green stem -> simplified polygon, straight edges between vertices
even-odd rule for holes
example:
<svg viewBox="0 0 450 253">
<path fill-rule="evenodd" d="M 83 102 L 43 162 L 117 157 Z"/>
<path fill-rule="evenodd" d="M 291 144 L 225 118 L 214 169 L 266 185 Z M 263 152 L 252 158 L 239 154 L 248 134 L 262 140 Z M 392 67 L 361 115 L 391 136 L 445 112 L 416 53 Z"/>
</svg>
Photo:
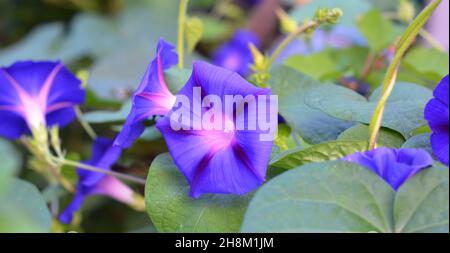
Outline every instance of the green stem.
<svg viewBox="0 0 450 253">
<path fill-rule="evenodd" d="M 427 30 L 423 29 L 422 29 L 419 31 L 419 35 L 431 46 L 437 50 L 442 51 L 440 52 L 445 52 L 445 49 L 438 40 L 435 39 Z M 389 19 L 394 21 L 398 21 L 402 22 L 403 20 L 399 18 L 397 13 L 384 13 L 384 16 Z"/>
<path fill-rule="evenodd" d="M 95 140 L 97 137 L 97 135 L 93 129 L 88 122 L 86 122 L 83 118 L 83 114 L 81 110 L 77 105 L 75 108 L 75 110 L 76 116 L 78 120 L 86 132 L 90 137 L 91 139 Z"/>
<path fill-rule="evenodd" d="M 381 95 L 372 117 L 370 124 L 370 136 L 368 149 L 375 149 L 383 116 L 385 105 L 395 85 L 398 71 L 402 59 L 408 49 L 413 42 L 415 38 L 431 15 L 440 3 L 443 0 L 434 0 L 416 17 L 403 34 L 397 43 L 395 56 L 389 66 L 383 82 Z"/>
<path fill-rule="evenodd" d="M 62 158 L 52 158 L 58 163 L 76 168 L 80 168 L 81 169 L 104 174 L 112 176 L 140 184 L 145 185 L 146 182 L 145 179 L 113 171 L 106 170 L 89 165 L 74 161 L 69 160 Z"/>
<path fill-rule="evenodd" d="M 273 63 L 285 49 L 295 38 L 307 30 L 317 27 L 317 26 L 321 24 L 316 21 L 309 21 L 304 24 L 288 35 L 278 46 L 272 54 L 269 60 L 269 65 L 270 67 Z"/>
<path fill-rule="evenodd" d="M 328 23 L 335 24 L 342 15 L 342 9 L 336 8 L 330 10 L 326 9 L 318 9 L 315 16 L 313 20 L 304 22 L 304 23 L 286 37 L 278 46 L 272 54 L 268 61 L 268 67 L 272 66 L 273 63 L 291 42 L 297 37 L 301 34 L 309 30 L 313 30 L 324 23 Z"/>
<path fill-rule="evenodd" d="M 186 15 L 188 3 L 189 0 L 180 0 L 179 12 L 178 17 L 178 42 L 177 46 L 178 56 L 178 66 L 180 69 L 183 68 L 184 64 L 184 45 L 185 29 L 185 25 Z"/>
</svg>

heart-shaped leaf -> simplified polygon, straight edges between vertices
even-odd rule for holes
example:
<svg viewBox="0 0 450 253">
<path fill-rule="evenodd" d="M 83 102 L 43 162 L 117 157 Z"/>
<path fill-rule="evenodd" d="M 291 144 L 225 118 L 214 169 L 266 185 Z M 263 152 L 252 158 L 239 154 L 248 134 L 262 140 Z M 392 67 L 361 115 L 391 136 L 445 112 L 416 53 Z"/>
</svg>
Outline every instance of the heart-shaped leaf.
<svg viewBox="0 0 450 253">
<path fill-rule="evenodd" d="M 326 142 L 314 145 L 309 147 L 305 149 L 297 150 L 289 150 L 278 155 L 278 156 L 271 160 L 270 165 L 276 167 L 286 169 L 291 169 L 305 164 L 310 163 L 325 161 L 335 160 L 354 153 L 364 151 L 367 149 L 368 143 L 367 141 L 333 141 L 331 142 Z"/>
<path fill-rule="evenodd" d="M 267 183 L 257 191 L 248 208 L 241 230 L 243 232 L 392 232 L 392 226 L 391 205 L 394 200 L 394 193 L 390 186 L 372 172 L 358 165 L 342 161 L 332 161 L 334 162 L 313 163 L 288 171 L 276 177 Z"/>
<path fill-rule="evenodd" d="M 238 232 L 247 206 L 250 199 L 250 195 L 245 196 L 225 195 L 205 195 L 198 199 L 193 199 L 189 197 L 189 184 L 173 162 L 169 154 L 165 153 L 157 157 L 151 165 L 145 189 L 146 209 L 153 223 L 159 232 Z"/>
<path fill-rule="evenodd" d="M 341 161 L 331 161 L 333 162 L 312 163 L 290 170 L 274 178 L 258 190 L 250 203 L 244 219 L 241 231 L 246 232 L 414 232 L 449 232 L 449 173 L 448 168 L 438 165 L 423 170 L 418 174 L 409 179 L 396 193 L 384 180 L 368 169 L 353 163 Z"/>
<path fill-rule="evenodd" d="M 273 93 L 279 96 L 279 112 L 287 121 L 291 128 L 298 132 L 306 142 L 313 144 L 319 143 L 325 141 L 335 140 L 340 133 L 351 126 L 353 123 L 348 122 L 337 119 L 330 116 L 325 113 L 311 107 L 305 103 L 305 95 L 311 88 L 323 86 L 321 83 L 291 68 L 284 66 L 276 66 L 271 72 L 271 78 L 269 84 Z"/>
<path fill-rule="evenodd" d="M 5 194 L 0 195 L 0 232 L 5 231 L 12 232 L 50 232 L 52 219 L 49 210 L 43 197 L 35 186 L 25 181 L 17 179 L 10 178 L 11 181 Z"/>
<path fill-rule="evenodd" d="M 395 232 L 400 233 L 400 232 L 409 233 L 413 232 L 420 233 L 442 232 L 449 233 L 449 169 L 440 165 L 435 165 L 434 167 L 423 171 L 406 182 L 399 190 L 396 196 L 394 208 Z"/>
<path fill-rule="evenodd" d="M 405 141 L 404 137 L 399 133 L 393 130 L 385 128 L 381 128 L 379 133 L 378 142 L 378 146 L 383 146 L 393 148 L 400 148 Z M 338 136 L 338 140 L 345 141 L 365 141 L 369 140 L 369 126 L 364 124 L 358 124 L 346 130 Z"/>
<path fill-rule="evenodd" d="M 370 122 L 372 114 L 378 101 L 380 91 L 378 88 L 368 100 L 362 96 L 351 90 L 337 85 L 324 85 L 308 89 L 305 100 L 307 105 L 311 107 L 324 112 L 333 117 L 348 121 L 355 121 L 367 124 Z M 414 129 L 426 124 L 426 122 L 423 116 L 423 111 L 426 104 L 432 97 L 432 92 L 427 88 L 413 84 L 405 83 L 397 83 L 386 105 L 382 123 L 382 126 L 392 129 L 402 134 L 405 138 L 409 137 Z"/>
</svg>

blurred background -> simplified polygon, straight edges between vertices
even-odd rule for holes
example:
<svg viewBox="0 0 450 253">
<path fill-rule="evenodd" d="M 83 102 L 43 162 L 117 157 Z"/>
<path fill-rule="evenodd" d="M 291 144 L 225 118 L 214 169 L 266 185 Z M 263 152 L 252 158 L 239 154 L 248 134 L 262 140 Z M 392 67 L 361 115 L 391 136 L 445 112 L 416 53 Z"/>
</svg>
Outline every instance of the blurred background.
<svg viewBox="0 0 450 253">
<path fill-rule="evenodd" d="M 129 96 L 138 84 L 155 50 L 157 41 L 161 37 L 176 45 L 177 39 L 178 0 L 0 0 L 0 66 L 7 66 L 19 60 L 61 59 L 74 73 L 88 73 L 88 99 L 82 109 L 85 113 L 85 119 L 103 136 L 114 138 L 129 110 Z M 314 16 L 317 7 L 340 7 L 345 14 L 338 25 L 322 27 L 313 34 L 300 37 L 283 52 L 277 64 L 285 64 L 321 81 L 339 83 L 366 95 L 380 84 L 389 61 L 393 54 L 393 44 L 409 22 L 428 2 L 422 0 L 196 0 L 190 0 L 188 14 L 201 20 L 201 34 L 188 60 L 203 59 L 235 70 L 245 77 L 249 75 L 248 65 L 252 62 L 247 46 L 250 41 L 262 51 L 271 53 L 292 26 Z M 413 49 L 404 60 L 399 79 L 433 87 L 442 76 L 448 73 L 449 23 L 449 0 L 444 0 L 415 43 L 424 47 Z M 83 210 L 83 217 L 75 226 L 78 231 L 99 232 L 155 232 L 146 213 L 139 213 L 106 198 L 91 197 Z M 124 155 L 114 170 L 145 177 L 151 160 L 158 154 L 166 151 L 165 144 L 155 129 L 149 128 L 138 143 Z M 3 155 L 21 165 L 17 173 L 35 183 L 49 199 L 63 195 L 58 189 L 48 188 L 44 179 L 32 170 L 26 170 L 30 164 L 25 151 L 17 144 L 11 152 L 10 144 L 0 138 L 0 148 L 7 151 Z M 86 136 L 78 122 L 63 130 L 63 143 L 71 159 L 82 160 L 89 157 L 91 141 Z M 178 88 L 189 74 L 187 70 L 182 73 L 166 73 L 169 85 Z M 74 175 L 65 175 L 76 182 L 75 170 L 68 169 L 66 173 Z M 369 18 L 367 13 L 371 13 L 378 18 Z M 228 63 L 237 61 L 242 64 L 235 65 Z"/>
</svg>

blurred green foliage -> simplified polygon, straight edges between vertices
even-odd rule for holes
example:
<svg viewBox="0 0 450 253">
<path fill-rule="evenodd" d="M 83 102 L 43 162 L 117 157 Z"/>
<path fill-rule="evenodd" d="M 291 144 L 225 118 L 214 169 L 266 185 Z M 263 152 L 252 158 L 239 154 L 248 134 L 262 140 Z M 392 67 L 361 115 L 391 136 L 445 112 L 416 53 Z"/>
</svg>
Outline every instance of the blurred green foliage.
<svg viewBox="0 0 450 253">
<path fill-rule="evenodd" d="M 171 43 L 176 43 L 177 0 L 0 0 L 0 65 L 8 65 L 20 59 L 61 59 L 75 72 L 82 70 L 89 72 L 86 104 L 82 106 L 84 117 L 102 136 L 113 137 L 120 128 L 130 109 L 129 95 L 139 82 L 154 52 L 158 38 L 163 37 Z M 343 24 L 358 28 L 368 42 L 368 46 L 354 46 L 343 49 L 330 48 L 307 55 L 294 55 L 283 64 L 272 69 L 270 84 L 273 90 L 280 98 L 280 114 L 287 120 L 284 136 L 276 142 L 280 150 L 290 149 L 301 141 L 306 146 L 327 141 L 361 141 L 366 138 L 368 117 L 372 111 L 377 92 L 369 100 L 352 91 L 335 86 L 331 87 L 320 82 L 333 83 L 344 77 L 353 77 L 367 83 L 376 91 L 384 76 L 387 60 L 384 54 L 387 47 L 392 44 L 405 24 L 388 19 L 386 14 L 396 13 L 400 1 L 382 0 L 361 0 L 355 1 L 317 0 L 304 8 L 293 8 L 289 14 L 299 23 L 312 16 L 318 7 L 341 7 L 344 12 Z M 11 230 L 12 225 L 1 216 L 24 220 L 14 225 L 17 230 L 40 231 L 49 229 L 49 213 L 42 207 L 58 198 L 62 207 L 70 201 L 71 195 L 52 185 L 48 185 L 43 178 L 29 168 L 26 157 L 22 158 L 20 149 L 0 138 L 0 160 L 6 161 L 0 170 L 0 201 L 15 199 L 17 205 L 26 212 L 14 214 L 14 209 L 0 208 L 0 230 Z M 230 1 L 195 0 L 190 3 L 189 17 L 197 17 L 191 25 L 191 44 L 199 43 L 188 61 L 205 58 L 237 28 L 244 26 L 249 12 L 236 6 Z M 426 123 L 422 120 L 423 105 L 431 96 L 431 91 L 417 85 L 403 84 L 396 88 L 397 102 L 391 99 L 384 125 L 398 131 L 383 129 L 380 141 L 387 146 L 430 147 L 422 134 L 407 140 L 416 128 Z M 156 232 L 146 213 L 138 213 L 109 199 L 95 197 L 89 199 L 73 226 L 53 225 L 53 231 L 126 232 Z M 430 48 L 414 47 L 405 57 L 399 75 L 399 81 L 433 87 L 448 70 L 448 54 Z M 159 133 L 150 125 L 133 148 L 126 151 L 115 170 L 145 177 L 151 160 L 167 149 Z M 164 211 L 169 205 L 175 210 L 181 205 L 173 217 L 154 217 L 156 227 L 163 231 L 177 231 L 177 223 L 162 227 L 163 220 L 170 218 L 185 225 L 188 232 L 191 225 L 182 217 L 197 216 L 201 206 L 191 203 L 186 194 L 179 200 L 167 199 L 166 190 L 155 186 L 150 189 L 152 198 L 160 199 L 165 205 L 153 207 Z M 91 141 L 77 122 L 62 131 L 62 143 L 69 152 L 68 157 L 78 161 L 89 157 Z M 211 222 L 224 221 L 224 230 L 238 231 L 246 201 L 229 198 L 240 203 L 239 208 L 223 206 L 218 216 L 215 209 L 205 209 L 205 219 Z M 154 183 L 177 190 L 184 182 L 174 166 L 163 167 L 159 165 L 172 163 L 167 155 L 162 155 L 153 166 L 153 174 L 163 179 Z M 190 69 L 170 69 L 164 74 L 169 88 L 175 92 L 181 88 L 191 73 Z M 15 184 L 5 179 L 16 175 L 33 182 L 43 194 L 32 203 L 20 201 L 20 194 L 37 194 L 37 188 L 21 182 Z M 379 54 L 368 74 L 365 68 L 371 51 Z M 73 168 L 66 168 L 63 175 L 74 182 L 78 179 Z M 211 231 L 207 224 L 201 224 L 196 231 Z M 402 113 L 403 108 L 413 108 L 414 115 Z M 27 210 L 40 208 L 40 213 L 27 215 Z M 13 184 L 17 193 L 11 195 L 8 189 Z M 237 216 L 231 217 L 222 210 L 235 212 Z M 219 204 L 226 198 L 212 197 Z M 411 106 L 406 96 L 416 99 Z M 399 120 L 397 113 L 409 118 Z M 423 1 L 412 1 L 417 5 Z"/>
</svg>

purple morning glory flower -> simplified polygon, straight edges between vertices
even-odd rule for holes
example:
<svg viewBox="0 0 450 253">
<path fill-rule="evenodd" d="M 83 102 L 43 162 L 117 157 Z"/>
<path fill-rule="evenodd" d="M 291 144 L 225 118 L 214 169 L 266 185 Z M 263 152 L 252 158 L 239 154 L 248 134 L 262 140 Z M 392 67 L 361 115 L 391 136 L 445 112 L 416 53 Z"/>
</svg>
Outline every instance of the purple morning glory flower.
<svg viewBox="0 0 450 253">
<path fill-rule="evenodd" d="M 373 171 L 387 182 L 394 190 L 398 190 L 402 184 L 421 170 L 426 168 L 432 165 L 432 158 L 425 150 L 419 149 L 394 149 L 383 147 L 381 147 L 376 149 L 364 152 L 355 153 L 341 159 L 355 163 L 356 163 Z"/>
<path fill-rule="evenodd" d="M 449 164 L 449 77 L 448 75 L 443 78 L 434 91 L 434 98 L 429 101 L 425 108 L 425 119 L 427 120 L 432 132 L 431 137 L 431 145 L 434 153 L 439 160 L 443 163 L 448 166 Z"/>
<path fill-rule="evenodd" d="M 216 50 L 213 55 L 213 60 L 214 64 L 240 74 L 242 76 L 246 77 L 250 72 L 250 67 L 253 62 L 253 58 L 251 52 L 249 48 L 250 43 L 254 45 L 258 48 L 260 47 L 260 42 L 256 35 L 251 32 L 247 30 L 241 29 L 242 30 L 237 30 L 231 39 Z"/>
<path fill-rule="evenodd" d="M 69 224 L 71 223 L 74 213 L 80 209 L 86 197 L 94 195 L 101 195 L 108 196 L 118 201 L 128 204 L 134 204 L 134 193 L 130 188 L 115 177 L 96 172 L 81 169 L 77 169 L 78 181 L 75 194 L 72 201 L 60 215 L 59 219 L 62 223 Z M 122 149 L 120 147 L 112 146 L 113 142 L 112 140 L 104 138 L 98 138 L 94 141 L 91 159 L 83 163 L 90 165 L 106 170 L 110 170 L 110 168 L 120 157 Z"/>
<path fill-rule="evenodd" d="M 268 108 L 267 100 L 255 100 L 241 110 L 231 106 L 233 115 L 225 112 L 223 106 L 219 109 L 215 108 L 222 101 L 226 101 L 227 95 L 246 97 L 248 95 L 271 95 L 270 89 L 257 88 L 249 83 L 235 72 L 203 62 L 194 62 L 192 74 L 186 85 L 180 91 L 173 109 L 164 117 L 157 121 L 156 127 L 160 130 L 166 142 L 175 163 L 186 178 L 190 185 L 190 195 L 195 198 L 207 193 L 234 194 L 244 194 L 256 188 L 264 182 L 269 158 L 272 149 L 273 141 L 260 141 L 260 135 L 263 131 L 258 128 L 254 130 L 239 130 L 236 123 L 240 120 L 246 121 L 251 113 L 251 108 Z M 196 129 L 194 125 L 201 125 L 204 117 L 213 110 L 216 114 L 210 123 L 222 122 L 217 127 L 209 130 L 204 128 Z M 214 107 L 202 107 L 201 111 L 192 108 L 196 106 L 187 108 L 180 98 L 185 98 L 191 104 L 205 103 L 210 97 L 215 95 L 219 101 L 213 100 Z M 187 122 L 183 120 L 174 120 L 174 116 L 183 108 L 188 112 L 189 118 Z M 256 121 L 261 117 L 261 113 L 256 115 Z M 194 88 L 201 90 L 195 95 Z M 173 125 L 183 128 L 174 129 Z M 273 113 L 276 122 L 277 114 Z"/>
<path fill-rule="evenodd" d="M 9 67 L 0 68 L 0 118 L 2 119 L 0 123 L 0 135 L 12 139 L 16 139 L 25 134 L 30 134 L 32 128 L 36 128 L 41 125 L 48 126 L 57 125 L 62 127 L 70 123 L 75 117 L 74 106 L 84 102 L 85 92 L 81 86 L 81 81 L 76 78 L 61 62 L 53 62 L 45 61 L 39 62 L 26 61 L 22 62 L 18 62 Z"/>
<path fill-rule="evenodd" d="M 145 127 L 143 121 L 154 116 L 165 115 L 172 107 L 175 101 L 175 97 L 169 90 L 164 79 L 163 71 L 178 63 L 177 53 L 173 52 L 174 46 L 173 46 L 161 39 L 160 40 L 157 47 L 157 52 L 155 58 L 151 61 L 143 78 L 139 86 L 132 96 L 132 108 L 121 131 L 115 140 L 114 145 L 126 148 L 130 146 L 142 133 Z"/>
</svg>

